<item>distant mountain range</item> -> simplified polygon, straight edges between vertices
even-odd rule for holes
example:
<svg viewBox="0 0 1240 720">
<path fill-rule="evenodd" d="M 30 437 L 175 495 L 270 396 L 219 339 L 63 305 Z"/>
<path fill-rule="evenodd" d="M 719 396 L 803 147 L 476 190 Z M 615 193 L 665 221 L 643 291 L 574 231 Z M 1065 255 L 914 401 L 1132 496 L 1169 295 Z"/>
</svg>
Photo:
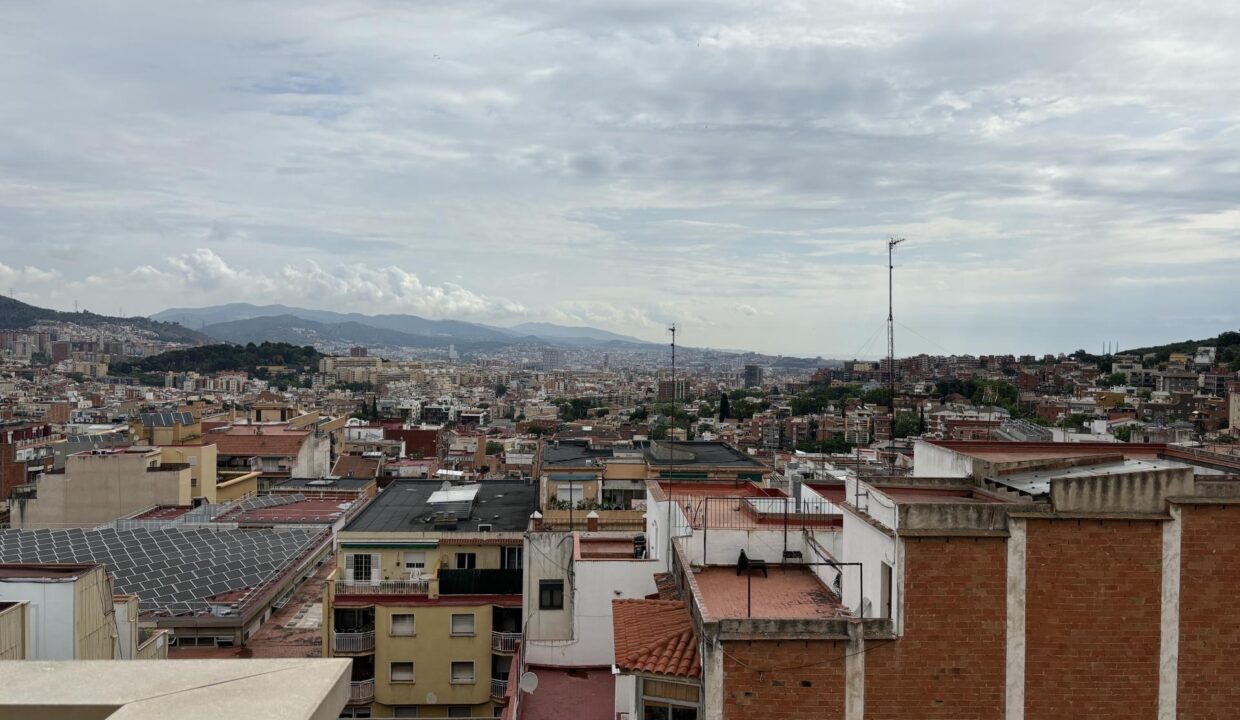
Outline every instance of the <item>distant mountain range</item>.
<svg viewBox="0 0 1240 720">
<path fill-rule="evenodd" d="M 171 322 L 162 322 L 144 317 L 120 317 L 100 315 L 86 311 L 78 312 L 65 312 L 35 306 L 7 297 L 0 297 L 0 329 L 19 330 L 28 328 L 40 322 L 68 322 L 90 327 L 107 324 L 122 325 L 137 329 L 153 332 L 159 340 L 195 344 L 210 342 L 210 337 L 183 325 Z"/>
<path fill-rule="evenodd" d="M 653 347 L 651 343 L 596 328 L 563 326 L 546 323 L 527 323 L 508 328 L 451 320 L 432 320 L 408 314 L 369 315 L 318 310 L 279 305 L 252 305 L 245 302 L 198 308 L 174 308 L 152 315 L 153 320 L 176 323 L 219 340 L 238 343 L 271 341 L 299 344 L 332 343 L 428 348 L 455 345 L 462 350 L 493 348 L 522 343 L 585 347 Z"/>
</svg>

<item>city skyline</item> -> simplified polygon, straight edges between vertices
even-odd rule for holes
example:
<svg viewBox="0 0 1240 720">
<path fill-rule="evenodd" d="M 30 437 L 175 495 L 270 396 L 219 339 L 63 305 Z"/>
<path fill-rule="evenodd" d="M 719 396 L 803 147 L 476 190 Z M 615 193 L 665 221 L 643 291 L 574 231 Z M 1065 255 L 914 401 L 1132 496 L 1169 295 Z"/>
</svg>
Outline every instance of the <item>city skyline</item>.
<svg viewBox="0 0 1240 720">
<path fill-rule="evenodd" d="M 885 238 L 906 236 L 896 258 L 896 355 L 1096 350 L 1208 337 L 1240 325 L 1233 279 L 1240 270 L 1237 154 L 1240 98 L 1232 91 L 1237 11 L 1205 4 L 1158 8 L 1064 4 L 1058 12 L 960 2 L 925 10 L 867 3 L 813 6 L 728 3 L 510 4 L 283 3 L 180 8 L 137 2 L 121 8 L 10 5 L 0 11 L 8 42 L 0 76 L 9 101 L 0 106 L 0 290 L 42 307 L 134 314 L 236 301 L 457 319 L 504 326 L 534 321 L 593 326 L 662 343 L 667 322 L 677 322 L 685 345 L 840 358 L 883 355 Z"/>
</svg>

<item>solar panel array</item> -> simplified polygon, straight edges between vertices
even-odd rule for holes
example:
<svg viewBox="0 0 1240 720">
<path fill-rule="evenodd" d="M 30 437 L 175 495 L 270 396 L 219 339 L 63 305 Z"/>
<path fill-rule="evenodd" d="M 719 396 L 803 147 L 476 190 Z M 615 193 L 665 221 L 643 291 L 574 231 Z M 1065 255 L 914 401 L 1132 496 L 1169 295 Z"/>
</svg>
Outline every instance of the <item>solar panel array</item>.
<svg viewBox="0 0 1240 720">
<path fill-rule="evenodd" d="M 268 495 L 250 498 L 236 504 L 236 509 L 242 512 L 251 510 L 267 508 L 303 502 L 307 499 L 303 494 L 292 494 L 290 495 Z"/>
<path fill-rule="evenodd" d="M 189 425 L 195 422 L 192 414 L 188 412 L 177 412 L 140 413 L 138 417 L 140 422 L 147 427 L 171 427 L 175 425 Z"/>
<path fill-rule="evenodd" d="M 104 529 L 92 530 L 74 529 L 62 530 L 0 530 L 0 561 L 10 563 L 103 563 L 114 579 L 117 592 L 139 595 L 141 610 L 178 612 L 208 610 L 207 598 L 220 593 L 254 588 L 279 575 L 294 560 L 320 542 L 328 530 L 321 528 L 298 528 L 273 530 L 163 529 Z"/>
</svg>

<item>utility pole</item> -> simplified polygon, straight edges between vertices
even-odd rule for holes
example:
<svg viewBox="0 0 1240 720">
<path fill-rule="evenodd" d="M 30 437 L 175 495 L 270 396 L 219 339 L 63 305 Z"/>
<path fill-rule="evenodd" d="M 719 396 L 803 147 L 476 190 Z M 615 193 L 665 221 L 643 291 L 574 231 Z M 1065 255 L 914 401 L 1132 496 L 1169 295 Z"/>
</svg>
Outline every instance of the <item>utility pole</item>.
<svg viewBox="0 0 1240 720">
<path fill-rule="evenodd" d="M 893 287 L 893 273 L 894 269 L 893 258 L 895 247 L 906 240 L 902 238 L 889 237 L 887 242 L 889 258 L 889 310 L 887 322 L 888 346 L 888 387 L 890 395 L 889 400 L 889 449 L 888 456 L 889 472 L 894 473 L 894 437 L 895 415 L 895 380 L 894 347 Z"/>
<path fill-rule="evenodd" d="M 672 544 L 672 508 L 675 503 L 675 499 L 671 489 L 674 482 L 674 470 L 675 464 L 674 447 L 670 436 L 667 441 L 669 461 L 668 469 L 668 521 L 666 531 L 668 542 L 667 556 L 671 558 Z M 676 341 L 675 343 L 676 326 L 674 322 L 668 329 L 672 336 L 671 346 L 672 415 L 672 422 L 669 436 L 675 429 L 676 400 L 675 357 Z"/>
</svg>

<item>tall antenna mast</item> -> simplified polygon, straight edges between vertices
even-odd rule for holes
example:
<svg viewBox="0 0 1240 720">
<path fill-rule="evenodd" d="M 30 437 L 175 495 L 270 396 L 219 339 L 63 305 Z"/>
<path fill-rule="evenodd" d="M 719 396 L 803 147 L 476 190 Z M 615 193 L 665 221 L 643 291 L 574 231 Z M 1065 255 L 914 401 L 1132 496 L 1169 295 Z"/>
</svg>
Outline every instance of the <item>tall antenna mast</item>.
<svg viewBox="0 0 1240 720">
<path fill-rule="evenodd" d="M 888 457 L 889 471 L 894 472 L 894 437 L 895 415 L 895 380 L 894 347 L 893 284 L 893 274 L 894 268 L 893 259 L 895 247 L 906 240 L 903 238 L 889 237 L 887 242 L 889 258 L 889 311 L 887 320 L 888 350 L 888 378 L 889 400 L 889 448 Z"/>
<path fill-rule="evenodd" d="M 669 510 L 668 525 L 668 546 L 669 558 L 672 547 L 672 534 L 671 530 L 672 508 L 675 503 L 675 499 L 671 490 L 671 486 L 675 479 L 674 470 L 675 462 L 674 447 L 673 443 L 676 417 L 676 379 L 675 372 L 676 326 L 674 322 L 668 329 L 672 336 L 671 349 L 672 417 L 667 443 L 669 458 L 668 480 L 669 484 L 667 493 L 669 501 L 668 506 Z M 654 443 L 652 439 L 651 447 L 654 451 Z"/>
</svg>

